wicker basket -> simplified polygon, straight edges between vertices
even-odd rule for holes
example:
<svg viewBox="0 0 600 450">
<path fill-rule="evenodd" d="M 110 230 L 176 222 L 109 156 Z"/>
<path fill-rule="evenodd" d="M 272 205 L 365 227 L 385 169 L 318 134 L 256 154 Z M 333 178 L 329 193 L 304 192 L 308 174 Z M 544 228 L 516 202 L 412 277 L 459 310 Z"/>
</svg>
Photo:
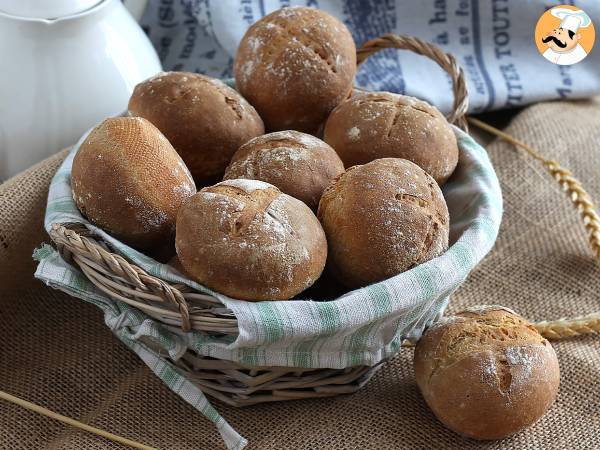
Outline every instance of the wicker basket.
<svg viewBox="0 0 600 450">
<path fill-rule="evenodd" d="M 215 297 L 197 292 L 182 284 L 173 284 L 151 275 L 122 256 L 112 251 L 110 246 L 80 224 L 53 224 L 49 232 L 51 238 L 63 258 L 75 264 L 95 286 L 111 298 L 128 304 L 142 311 L 148 316 L 169 326 L 179 327 L 184 331 L 193 330 L 211 334 L 237 336 L 239 330 L 236 316 Z M 243 406 L 266 402 L 314 397 L 323 397 L 354 392 L 362 387 L 377 369 L 379 364 L 338 369 L 322 368 L 252 367 L 235 362 L 204 357 L 188 349 L 182 357 L 171 362 L 204 392 L 230 405 Z M 368 42 L 357 51 L 357 59 L 359 64 L 375 52 L 388 48 L 406 49 L 433 59 L 450 75 L 453 84 L 454 98 L 453 111 L 447 119 L 466 131 L 467 125 L 464 115 L 468 105 L 467 91 L 463 73 L 453 56 L 445 53 L 435 46 L 412 37 L 387 35 Z M 153 342 L 149 340 L 143 342 L 157 351 L 162 350 Z"/>
</svg>

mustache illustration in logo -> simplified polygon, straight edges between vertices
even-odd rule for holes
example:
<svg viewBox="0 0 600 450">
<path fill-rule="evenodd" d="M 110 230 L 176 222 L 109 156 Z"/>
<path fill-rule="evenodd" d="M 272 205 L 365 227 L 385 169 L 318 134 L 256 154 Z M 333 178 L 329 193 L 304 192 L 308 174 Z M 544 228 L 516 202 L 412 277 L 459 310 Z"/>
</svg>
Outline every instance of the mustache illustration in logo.
<svg viewBox="0 0 600 450">
<path fill-rule="evenodd" d="M 567 45 L 566 43 L 561 41 L 557 38 L 554 36 L 548 36 L 544 38 L 542 38 L 542 42 L 545 43 L 552 41 L 559 47 L 561 48 L 565 48 Z"/>
</svg>

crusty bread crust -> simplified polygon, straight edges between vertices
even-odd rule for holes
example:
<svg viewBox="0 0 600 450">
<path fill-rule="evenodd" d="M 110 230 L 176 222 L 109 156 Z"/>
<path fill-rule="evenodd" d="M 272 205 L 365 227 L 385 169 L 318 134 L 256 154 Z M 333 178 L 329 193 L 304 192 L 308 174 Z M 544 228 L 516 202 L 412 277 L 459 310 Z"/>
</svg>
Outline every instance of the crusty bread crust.
<svg viewBox="0 0 600 450">
<path fill-rule="evenodd" d="M 283 192 L 304 202 L 315 212 L 324 189 L 339 175 L 344 172 L 344 165 L 334 150 L 322 140 L 307 134 L 295 131 L 280 131 L 257 137 L 240 147 L 233 157 L 225 173 L 224 179 L 231 179 L 240 178 L 261 180 L 274 185 Z"/>
<path fill-rule="evenodd" d="M 106 119 L 92 131 L 81 145 L 73 160 L 71 182 L 74 199 L 80 211 L 93 223 L 117 238 L 139 249 L 156 249 L 167 244 L 173 245 L 176 217 L 180 206 L 196 192 L 194 182 L 185 164 L 165 137 L 149 122 L 141 118 L 122 117 Z"/>
<path fill-rule="evenodd" d="M 234 298 L 248 300 L 282 300 L 289 299 L 312 285 L 322 273 L 327 258 L 327 243 L 321 226 L 314 214 L 304 203 L 279 191 L 275 186 L 257 180 L 236 179 L 225 181 L 203 189 L 189 200 L 180 211 L 177 219 L 176 246 L 179 259 L 188 274 L 199 282 L 216 291 Z"/>
<path fill-rule="evenodd" d="M 509 310 L 494 306 L 463 311 L 442 321 L 425 333 L 416 346 L 414 360 L 416 381 L 426 401 L 441 422 L 453 430 L 468 437 L 479 439 L 500 439 L 515 433 L 537 421 L 553 403 L 558 391 L 560 375 L 557 357 L 550 343 L 540 335 L 533 325 Z"/>
<path fill-rule="evenodd" d="M 359 94 L 341 103 L 330 115 L 325 126 L 324 140 L 336 150 L 346 167 L 367 163 L 375 159 L 390 157 L 407 159 L 418 165 L 427 172 L 441 185 L 451 176 L 458 162 L 458 148 L 455 135 L 444 116 L 434 107 L 427 103 L 412 97 L 384 92 L 371 92 Z"/>
<path fill-rule="evenodd" d="M 317 133 L 331 111 L 350 94 L 356 69 L 356 49 L 352 36 L 344 24 L 332 16 L 320 10 L 303 7 L 291 7 L 278 10 L 262 18 L 250 27 L 240 42 L 235 59 L 234 70 L 237 88 L 258 111 L 265 122 L 267 130 L 272 131 L 292 129 L 313 134 Z"/>
<path fill-rule="evenodd" d="M 135 88 L 129 103 L 129 115 L 144 117 L 155 125 L 167 138 L 181 156 L 190 170 L 198 186 L 204 186 L 220 180 L 232 156 L 239 147 L 252 138 L 264 133 L 264 125 L 256 110 L 237 92 L 220 81 L 203 75 L 185 72 L 169 72 L 160 74 L 139 84 Z"/>
<path fill-rule="evenodd" d="M 391 277 L 442 254 L 448 247 L 449 221 L 448 209 L 440 189 L 434 180 L 419 167 L 410 161 L 394 158 L 377 159 L 365 165 L 351 167 L 327 188 L 321 199 L 318 214 L 328 239 L 331 270 L 342 283 L 349 287 L 359 287 Z"/>
</svg>

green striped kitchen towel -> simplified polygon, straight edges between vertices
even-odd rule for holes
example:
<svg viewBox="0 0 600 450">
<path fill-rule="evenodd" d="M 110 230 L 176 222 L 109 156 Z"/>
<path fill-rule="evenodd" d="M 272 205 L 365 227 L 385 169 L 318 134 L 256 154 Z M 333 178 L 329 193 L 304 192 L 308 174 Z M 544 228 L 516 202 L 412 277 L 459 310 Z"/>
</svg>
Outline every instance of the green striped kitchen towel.
<svg viewBox="0 0 600 450">
<path fill-rule="evenodd" d="M 291 301 L 248 302 L 232 299 L 210 290 L 187 278 L 171 267 L 160 263 L 125 245 L 91 224 L 80 214 L 72 198 L 70 175 L 74 155 L 87 134 L 81 138 L 57 172 L 50 185 L 45 222 L 47 231 L 55 223 L 79 222 L 108 242 L 114 250 L 152 274 L 170 282 L 183 283 L 201 292 L 213 295 L 234 312 L 240 332 L 238 338 L 213 336 L 195 331 L 187 333 L 164 326 L 132 307 L 111 299 L 94 287 L 80 271 L 67 263 L 49 246 L 44 246 L 34 254 L 39 263 L 35 276 L 49 285 L 94 304 L 104 311 L 106 324 L 171 388 L 215 423 L 229 448 L 242 448 L 246 442 L 219 415 L 210 405 L 200 390 L 175 369 L 167 360 L 143 344 L 142 338 L 147 337 L 158 343 L 175 361 L 189 348 L 202 355 L 260 366 L 274 366 L 343 368 L 359 365 L 374 365 L 395 354 L 404 339 L 418 339 L 425 327 L 441 316 L 452 293 L 493 246 L 499 229 L 502 213 L 502 199 L 498 180 L 484 149 L 465 133 L 455 128 L 460 150 L 460 158 L 456 172 L 443 189 L 450 213 L 450 248 L 442 256 L 389 279 L 348 293 L 339 298 L 328 301 L 295 300 Z"/>
</svg>

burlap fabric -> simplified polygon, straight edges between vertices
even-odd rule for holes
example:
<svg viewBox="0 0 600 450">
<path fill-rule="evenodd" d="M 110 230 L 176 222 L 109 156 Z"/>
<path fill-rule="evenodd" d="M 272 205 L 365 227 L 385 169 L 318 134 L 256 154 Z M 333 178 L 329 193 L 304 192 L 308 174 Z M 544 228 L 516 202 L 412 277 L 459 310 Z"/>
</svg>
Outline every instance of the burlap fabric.
<svg viewBox="0 0 600 450">
<path fill-rule="evenodd" d="M 34 265 L 30 258 L 33 248 L 45 239 L 42 223 L 47 185 L 65 153 L 50 159 L 0 186 L 0 314 L 2 318 L 0 355 L 0 388 L 69 416 L 162 449 L 222 448 L 221 438 L 208 421 L 170 391 L 104 326 L 99 309 L 51 290 L 32 279 Z M 216 402 L 219 412 L 257 449 L 302 448 L 541 448 L 600 449 L 600 336 L 555 342 L 561 365 L 562 381 L 559 397 L 551 411 L 529 430 L 501 442 L 479 443 L 458 437 L 439 424 L 420 397 L 412 376 L 411 349 L 404 349 L 357 394 L 330 399 L 306 400 L 235 409 Z M 583 229 L 564 194 L 537 163 L 526 158 L 505 143 L 496 142 L 487 146 L 503 187 L 505 206 L 504 223 L 495 249 L 452 298 L 451 309 L 473 304 L 498 303 L 514 308 L 533 321 L 589 313 L 600 309 L 600 294 L 596 285 L 600 271 L 588 248 Z M 540 104 L 528 108 L 515 117 L 507 131 L 572 169 L 595 198 L 600 200 L 600 153 L 600 103 L 594 102 Z M 0 448 L 92 449 L 121 447 L 0 401 Z"/>
</svg>

